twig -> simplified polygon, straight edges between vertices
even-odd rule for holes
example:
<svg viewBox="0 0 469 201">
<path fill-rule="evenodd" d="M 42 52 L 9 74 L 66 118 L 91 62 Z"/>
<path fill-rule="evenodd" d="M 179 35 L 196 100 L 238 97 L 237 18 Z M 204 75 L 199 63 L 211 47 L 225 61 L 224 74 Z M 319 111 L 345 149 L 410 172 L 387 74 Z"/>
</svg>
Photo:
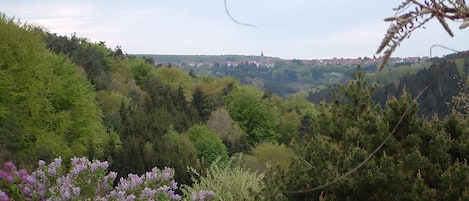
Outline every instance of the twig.
<svg viewBox="0 0 469 201">
<path fill-rule="evenodd" d="M 255 25 L 244 23 L 238 21 L 233 17 L 232 16 L 229 11 L 227 4 L 227 0 L 224 0 L 225 11 L 228 16 L 231 20 L 239 25 L 246 26 L 250 27 L 257 28 Z"/>
<path fill-rule="evenodd" d="M 435 44 L 431 46 L 430 51 L 430 58 L 434 57 L 432 55 L 432 50 L 434 47 L 438 47 L 452 51 L 456 53 L 460 52 L 460 51 L 450 48 L 446 46 Z"/>
</svg>

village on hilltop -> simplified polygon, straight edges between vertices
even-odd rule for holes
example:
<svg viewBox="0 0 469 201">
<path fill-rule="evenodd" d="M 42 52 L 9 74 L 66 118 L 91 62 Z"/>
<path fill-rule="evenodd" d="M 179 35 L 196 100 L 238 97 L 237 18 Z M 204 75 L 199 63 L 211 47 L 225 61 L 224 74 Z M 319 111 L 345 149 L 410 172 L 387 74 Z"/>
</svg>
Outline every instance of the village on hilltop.
<svg viewBox="0 0 469 201">
<path fill-rule="evenodd" d="M 177 62 L 167 61 L 156 58 L 154 62 L 156 66 L 161 65 L 181 66 L 200 67 L 208 67 L 221 66 L 234 67 L 247 64 L 249 65 L 253 65 L 257 67 L 265 67 L 270 68 L 274 67 L 280 63 L 286 65 L 292 65 L 296 63 L 308 66 L 333 65 L 355 66 L 358 65 L 372 65 L 381 63 L 383 57 L 375 57 L 371 58 L 367 57 L 349 58 L 339 58 L 335 57 L 330 59 L 291 59 L 291 60 L 274 57 L 264 56 L 263 51 L 260 56 L 249 56 L 248 55 L 249 59 L 229 59 L 237 56 L 219 56 L 221 59 L 215 60 L 200 61 L 202 60 L 197 58 L 198 62 L 190 59 L 197 56 L 193 56 L 186 59 L 180 59 L 182 60 Z M 396 57 L 391 57 L 388 62 L 389 64 L 404 63 L 419 63 L 424 62 L 430 59 L 429 57 L 408 57 L 404 58 Z M 178 57 L 176 54 L 174 57 Z"/>
</svg>

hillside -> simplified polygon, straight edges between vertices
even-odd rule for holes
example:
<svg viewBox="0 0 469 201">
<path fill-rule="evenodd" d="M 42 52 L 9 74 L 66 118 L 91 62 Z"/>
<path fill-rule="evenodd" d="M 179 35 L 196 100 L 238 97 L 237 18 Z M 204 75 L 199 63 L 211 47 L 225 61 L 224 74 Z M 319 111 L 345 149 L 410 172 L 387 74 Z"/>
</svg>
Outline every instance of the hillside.
<svg viewBox="0 0 469 201">
<path fill-rule="evenodd" d="M 101 109 L 95 100 L 96 92 L 83 72 L 65 56 L 55 54 L 48 50 L 42 39 L 43 33 L 32 26 L 26 25 L 19 27 L 14 21 L 0 15 L 0 36 L 2 40 L 2 45 L 0 49 L 1 82 L 0 115 L 0 145 L 1 154 L 0 161 L 10 160 L 14 159 L 20 163 L 26 165 L 38 159 L 51 159 L 60 155 L 67 159 L 75 155 L 88 155 L 94 157 L 103 157 L 109 138 L 101 119 Z"/>
<path fill-rule="evenodd" d="M 268 90 L 282 97 L 286 97 L 293 94 L 311 90 L 315 90 L 339 83 L 344 83 L 350 80 L 350 73 L 354 71 L 358 65 L 361 65 L 363 70 L 369 72 L 375 72 L 378 65 L 381 61 L 381 58 L 365 58 L 347 59 L 341 58 L 323 59 L 301 60 L 288 60 L 266 56 L 262 52 L 259 56 L 225 55 L 135 55 L 147 59 L 157 65 L 168 65 L 180 67 L 191 73 L 198 75 L 209 75 L 221 78 L 230 76 L 235 78 L 243 84 L 251 85 L 261 90 Z M 382 73 L 376 77 L 375 81 L 382 84 L 401 78 L 408 73 L 415 73 L 429 58 L 423 58 L 413 57 L 411 58 L 391 58 L 388 64 L 387 68 L 398 72 L 389 77 Z"/>
<path fill-rule="evenodd" d="M 468 76 L 469 68 L 469 58 L 467 52 L 455 53 L 442 58 L 434 58 L 429 63 L 416 64 L 409 66 L 402 66 L 398 68 L 389 68 L 379 72 L 367 72 L 367 80 L 376 84 L 376 88 L 372 96 L 373 100 L 384 107 L 389 99 L 393 97 L 398 97 L 405 91 L 415 98 L 424 88 L 429 87 L 418 100 L 419 108 L 418 114 L 430 118 L 436 116 L 443 118 L 451 113 L 453 108 L 453 97 L 458 95 L 466 89 L 464 82 Z M 332 101 L 333 99 L 331 91 L 337 90 L 337 86 L 332 85 L 319 90 L 308 92 L 308 100 L 318 105 L 322 101 Z"/>
<path fill-rule="evenodd" d="M 467 72 L 469 63 L 467 52 L 421 63 L 388 65 L 382 73 L 370 72 L 372 65 L 356 69 L 356 65 L 330 64 L 322 66 L 312 66 L 299 60 L 288 61 L 276 60 L 274 67 L 265 67 L 249 61 L 236 66 L 222 65 L 204 69 L 205 73 L 195 73 L 178 66 L 156 65 L 153 59 L 124 54 L 121 48 L 110 49 L 104 42 L 95 43 L 75 35 L 61 36 L 1 15 L 0 22 L 0 162 L 5 164 L 0 170 L 0 200 L 44 200 L 48 198 L 60 200 L 102 200 L 115 196 L 115 200 L 155 199 L 160 200 L 184 200 L 179 193 L 188 199 L 201 200 L 212 195 L 215 200 L 463 200 L 469 199 L 469 165 L 469 149 Z M 453 109 L 449 114 L 442 110 L 441 118 L 423 117 L 418 111 L 435 112 L 445 100 Z M 424 107 L 413 100 L 414 94 L 426 87 L 431 80 L 436 80 L 420 101 L 427 100 L 435 108 Z M 315 91 L 331 91 L 329 96 L 315 105 L 308 98 L 321 98 Z M 274 86 L 284 97 L 279 96 L 266 86 Z M 335 85 L 335 90 L 320 90 Z M 329 183 L 319 191 L 314 189 Z M 379 97 L 381 104 L 373 99 Z"/>
</svg>

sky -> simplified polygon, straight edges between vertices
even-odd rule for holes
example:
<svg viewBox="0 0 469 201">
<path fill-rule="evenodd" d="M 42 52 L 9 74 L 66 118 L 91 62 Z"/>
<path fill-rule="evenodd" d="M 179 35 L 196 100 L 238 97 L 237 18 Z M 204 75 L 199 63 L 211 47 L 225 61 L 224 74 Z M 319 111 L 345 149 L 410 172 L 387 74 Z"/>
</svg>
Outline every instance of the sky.
<svg viewBox="0 0 469 201">
<path fill-rule="evenodd" d="M 381 56 L 375 53 L 390 24 L 382 19 L 394 15 L 394 9 L 401 1 L 389 0 L 325 1 L 303 0 L 226 0 L 230 15 L 240 22 L 255 25 L 254 27 L 240 25 L 231 20 L 225 11 L 224 0 L 132 0 L 108 0 L 2 0 L 0 10 L 9 17 L 14 17 L 24 22 L 41 26 L 52 33 L 69 36 L 74 33 L 79 37 L 86 38 L 93 42 L 105 41 L 106 45 L 112 49 L 119 45 L 127 54 L 164 54 L 187 55 L 260 55 L 262 51 L 267 56 L 279 57 L 283 59 L 306 59 L 351 58 Z M 439 56 L 454 53 L 442 48 L 430 48 L 434 45 L 441 45 L 460 51 L 468 49 L 467 35 L 469 30 L 458 30 L 458 24 L 450 23 L 455 35 L 452 39 L 436 21 L 426 25 L 426 29 L 418 30 L 408 39 L 401 44 L 393 55 L 394 57 Z"/>
</svg>

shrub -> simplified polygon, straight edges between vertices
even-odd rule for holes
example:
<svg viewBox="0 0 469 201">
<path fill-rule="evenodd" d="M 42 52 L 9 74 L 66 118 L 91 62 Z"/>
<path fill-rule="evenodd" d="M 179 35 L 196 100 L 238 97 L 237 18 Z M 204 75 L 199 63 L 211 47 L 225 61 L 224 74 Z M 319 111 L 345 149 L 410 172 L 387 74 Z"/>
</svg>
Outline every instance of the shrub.
<svg viewBox="0 0 469 201">
<path fill-rule="evenodd" d="M 4 201 L 15 200 L 97 200 L 106 201 L 110 200 L 114 201 L 123 200 L 183 200 L 182 196 L 176 193 L 179 184 L 173 179 L 174 175 L 174 170 L 169 168 L 159 169 L 156 167 L 142 175 L 129 174 L 127 178 L 120 178 L 118 184 L 114 188 L 113 183 L 117 176 L 116 172 L 108 172 L 108 161 L 102 162 L 98 160 L 90 161 L 86 158 L 71 158 L 71 167 L 68 171 L 63 167 L 61 158 L 57 158 L 48 165 L 42 160 L 38 162 L 38 168 L 30 174 L 25 170 L 18 170 L 12 162 L 5 163 L 4 170 L 0 169 L 0 200 Z M 201 190 L 191 197 L 193 201 L 208 199 L 215 194 L 211 191 Z"/>
<path fill-rule="evenodd" d="M 206 170 L 206 176 L 201 176 L 194 168 L 190 168 L 190 171 L 193 175 L 194 184 L 191 186 L 184 185 L 182 189 L 184 195 L 188 195 L 195 196 L 198 192 L 202 192 L 205 190 L 210 190 L 215 193 L 212 197 L 216 200 L 223 200 L 227 201 L 232 200 L 256 200 L 264 186 L 262 180 L 264 175 L 259 175 L 239 165 L 233 165 L 233 160 L 229 160 L 228 164 L 224 163 L 221 164 L 216 161 Z"/>
</svg>

